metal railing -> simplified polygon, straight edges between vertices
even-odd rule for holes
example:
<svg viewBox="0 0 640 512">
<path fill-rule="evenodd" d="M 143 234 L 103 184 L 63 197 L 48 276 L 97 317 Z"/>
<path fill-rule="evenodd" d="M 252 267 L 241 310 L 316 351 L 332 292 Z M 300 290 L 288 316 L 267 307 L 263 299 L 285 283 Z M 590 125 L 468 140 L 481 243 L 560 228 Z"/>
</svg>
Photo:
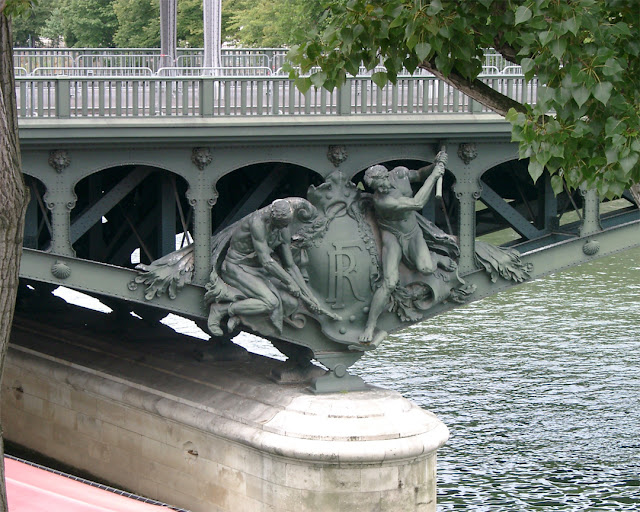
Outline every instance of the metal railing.
<svg viewBox="0 0 640 512">
<path fill-rule="evenodd" d="M 155 72 L 164 64 L 160 49 L 154 48 L 14 48 L 14 67 L 23 68 L 29 73 L 38 68 L 81 67 L 130 67 L 149 68 Z M 221 48 L 221 67 L 268 67 L 274 72 L 282 67 L 285 62 L 288 49 L 284 48 Z M 521 74 L 520 66 L 514 66 L 493 49 L 487 49 L 484 54 L 483 73 L 500 74 L 514 73 Z M 178 48 L 175 66 L 182 68 L 199 68 L 204 66 L 204 51 L 200 48 Z"/>
<path fill-rule="evenodd" d="M 78 67 L 147 67 L 155 71 L 161 66 L 162 55 L 160 49 L 155 48 L 13 48 L 14 67 L 23 68 L 30 72 L 37 68 Z M 268 67 L 274 70 L 282 66 L 288 49 L 278 48 L 221 48 L 221 66 L 226 67 Z M 203 67 L 203 48 L 177 48 L 176 65 L 180 67 Z"/>
<path fill-rule="evenodd" d="M 348 115 L 441 113 L 479 114 L 490 111 L 446 83 L 431 76 L 413 76 L 399 77 L 397 84 L 379 88 L 368 75 L 349 78 L 343 87 L 330 91 L 313 87 L 303 95 L 289 78 L 276 76 L 219 77 L 120 77 L 30 77 L 16 77 L 16 92 L 19 118 L 92 118 L 177 116 L 186 117 L 304 115 Z M 493 88 L 519 101 L 535 102 L 538 81 L 525 82 L 523 75 L 487 75 L 482 79 Z"/>
</svg>

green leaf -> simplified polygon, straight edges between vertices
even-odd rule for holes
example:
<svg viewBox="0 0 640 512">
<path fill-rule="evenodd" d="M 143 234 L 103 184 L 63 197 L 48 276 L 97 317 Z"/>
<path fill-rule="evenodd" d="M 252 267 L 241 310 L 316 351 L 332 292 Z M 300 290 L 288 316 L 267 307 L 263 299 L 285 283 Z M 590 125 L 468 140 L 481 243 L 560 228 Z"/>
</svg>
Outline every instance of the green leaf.
<svg viewBox="0 0 640 512">
<path fill-rule="evenodd" d="M 431 0 L 429 7 L 426 12 L 427 16 L 433 16 L 437 14 L 444 9 L 442 5 L 441 0 Z"/>
<path fill-rule="evenodd" d="M 615 58 L 611 57 L 605 63 L 602 70 L 603 74 L 607 76 L 613 76 L 623 71 L 623 68 Z"/>
<path fill-rule="evenodd" d="M 628 157 L 622 158 L 619 163 L 620 166 L 627 174 L 630 173 L 638 161 L 639 157 L 639 153 L 631 153 Z"/>
<path fill-rule="evenodd" d="M 296 88 L 303 94 L 305 94 L 310 88 L 312 84 L 312 83 L 309 77 L 299 77 L 297 78 L 296 78 L 294 83 L 295 83 Z"/>
<path fill-rule="evenodd" d="M 532 159 L 529 164 L 528 170 L 535 184 L 538 179 L 544 172 L 544 165 L 536 160 Z"/>
<path fill-rule="evenodd" d="M 554 192 L 554 194 L 558 195 L 564 191 L 564 180 L 562 176 L 557 174 L 551 176 L 550 184 Z"/>
<path fill-rule="evenodd" d="M 607 104 L 611 95 L 613 89 L 613 85 L 609 82 L 599 82 L 595 87 L 592 92 L 593 96 L 599 101 L 605 105 Z"/>
<path fill-rule="evenodd" d="M 528 7 L 524 6 L 519 6 L 515 13 L 515 21 L 514 25 L 518 25 L 527 21 L 532 18 L 532 12 Z"/>
<path fill-rule="evenodd" d="M 609 148 L 605 150 L 605 155 L 607 160 L 607 164 L 611 164 L 615 163 L 618 159 L 619 153 L 618 154 L 618 149 L 615 147 L 609 147 Z"/>
<path fill-rule="evenodd" d="M 371 75 L 372 80 L 379 88 L 383 88 L 387 85 L 388 81 L 388 76 L 386 72 L 376 72 Z"/>
<path fill-rule="evenodd" d="M 550 41 L 554 38 L 555 34 L 549 29 L 548 30 L 540 31 L 538 34 L 538 38 L 542 46 L 547 46 Z"/>
<path fill-rule="evenodd" d="M 568 19 L 562 22 L 567 30 L 573 33 L 574 37 L 577 33 L 579 29 L 579 22 L 576 16 L 573 17 Z"/>
<path fill-rule="evenodd" d="M 624 123 L 620 120 L 614 117 L 609 117 L 605 124 L 605 133 L 607 137 L 611 137 L 612 135 L 620 133 L 625 127 Z"/>
<path fill-rule="evenodd" d="M 398 15 L 389 25 L 389 29 L 390 29 L 401 26 L 405 23 L 405 17 L 402 15 Z"/>
<path fill-rule="evenodd" d="M 567 46 L 567 38 L 560 38 L 562 39 L 557 39 L 551 42 L 549 48 L 553 56 L 560 62 L 566 50 Z"/>
<path fill-rule="evenodd" d="M 588 89 L 584 86 L 580 86 L 572 90 L 572 96 L 578 105 L 578 107 L 582 107 L 582 105 L 590 98 L 590 93 Z"/>
<path fill-rule="evenodd" d="M 416 54 L 420 62 L 423 62 L 428 56 L 431 51 L 431 46 L 429 43 L 423 42 L 424 43 L 420 43 L 416 44 L 415 49 Z"/>
</svg>

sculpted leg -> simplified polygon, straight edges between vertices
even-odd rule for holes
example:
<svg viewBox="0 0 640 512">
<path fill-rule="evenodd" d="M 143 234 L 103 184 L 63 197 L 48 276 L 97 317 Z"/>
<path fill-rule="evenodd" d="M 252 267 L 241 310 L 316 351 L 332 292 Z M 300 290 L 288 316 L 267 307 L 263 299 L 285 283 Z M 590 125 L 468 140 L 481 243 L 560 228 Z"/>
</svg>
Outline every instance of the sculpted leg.
<svg viewBox="0 0 640 512">
<path fill-rule="evenodd" d="M 359 338 L 359 341 L 366 343 L 373 341 L 375 328 L 380 315 L 384 310 L 391 294 L 396 287 L 399 279 L 398 269 L 402 255 L 401 247 L 395 236 L 387 232 L 383 231 L 382 236 L 383 247 L 382 252 L 382 258 L 383 280 L 382 286 L 376 290 L 372 299 L 366 325 L 362 334 Z"/>
<path fill-rule="evenodd" d="M 437 264 L 424 239 L 421 235 L 414 238 L 411 242 L 409 249 L 410 253 L 410 257 L 415 263 L 416 269 L 421 273 L 427 275 L 436 271 Z"/>
</svg>

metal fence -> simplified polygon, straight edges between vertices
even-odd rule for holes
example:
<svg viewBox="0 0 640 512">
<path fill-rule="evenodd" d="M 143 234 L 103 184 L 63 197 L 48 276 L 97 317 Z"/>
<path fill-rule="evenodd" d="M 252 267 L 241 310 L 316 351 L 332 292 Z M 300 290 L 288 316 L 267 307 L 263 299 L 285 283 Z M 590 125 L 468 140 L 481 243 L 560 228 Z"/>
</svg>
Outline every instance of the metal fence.
<svg viewBox="0 0 640 512">
<path fill-rule="evenodd" d="M 319 115 L 450 113 L 480 113 L 490 111 L 446 83 L 431 76 L 413 76 L 399 77 L 397 84 L 380 88 L 367 75 L 349 79 L 343 87 L 330 91 L 313 87 L 303 95 L 295 86 L 292 80 L 282 76 L 204 77 L 137 77 L 123 76 L 93 77 L 83 76 L 37 77 L 16 77 L 16 90 L 19 118 L 143 117 L 168 116 L 196 117 L 235 116 Z M 537 81 L 526 82 L 520 75 L 487 75 L 482 79 L 493 88 L 519 101 L 535 102 L 537 91 Z"/>
<path fill-rule="evenodd" d="M 163 61 L 160 49 L 155 48 L 13 48 L 14 67 L 23 68 L 30 74 L 35 68 L 88 67 L 141 67 L 148 68 L 155 72 L 161 67 Z M 273 70 L 280 68 L 284 63 L 287 49 L 279 48 L 222 48 L 221 53 L 221 67 L 268 67 Z M 178 48 L 175 65 L 179 67 L 203 67 L 203 48 Z"/>
<path fill-rule="evenodd" d="M 156 73 L 166 62 L 159 49 L 154 48 L 14 48 L 14 66 L 25 70 L 30 74 L 37 68 L 86 68 L 90 67 L 103 68 L 147 68 Z M 221 48 L 221 68 L 270 68 L 274 73 L 282 67 L 285 62 L 288 49 L 284 48 Z M 493 49 L 486 49 L 484 56 L 483 74 L 522 74 L 520 66 L 514 66 Z M 204 53 L 202 48 L 178 48 L 175 66 L 179 68 L 202 68 L 204 64 Z"/>
</svg>

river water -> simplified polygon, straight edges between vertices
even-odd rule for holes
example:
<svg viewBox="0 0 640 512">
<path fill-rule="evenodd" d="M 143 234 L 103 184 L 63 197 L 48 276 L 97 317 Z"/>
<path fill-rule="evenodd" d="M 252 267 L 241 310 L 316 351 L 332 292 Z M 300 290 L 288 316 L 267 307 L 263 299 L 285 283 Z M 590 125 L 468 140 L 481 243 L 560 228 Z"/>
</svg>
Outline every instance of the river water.
<svg viewBox="0 0 640 512">
<path fill-rule="evenodd" d="M 375 352 L 366 355 L 353 369 L 370 383 L 396 390 L 437 415 L 450 428 L 451 438 L 438 453 L 438 510 L 493 511 L 605 511 L 640 510 L 640 250 L 635 249 L 541 279 L 444 314 L 387 339 Z"/>
<path fill-rule="evenodd" d="M 438 453 L 438 511 L 640 511 L 640 249 L 635 249 L 540 279 L 456 309 L 388 338 L 377 350 L 365 355 L 352 369 L 369 383 L 397 391 L 437 415 L 450 428 L 451 438 Z M 267 342 L 243 333 L 234 340 L 252 351 L 275 357 L 282 356 Z M 207 335 L 170 314 L 166 321 L 183 332 L 208 339 Z"/>
</svg>

